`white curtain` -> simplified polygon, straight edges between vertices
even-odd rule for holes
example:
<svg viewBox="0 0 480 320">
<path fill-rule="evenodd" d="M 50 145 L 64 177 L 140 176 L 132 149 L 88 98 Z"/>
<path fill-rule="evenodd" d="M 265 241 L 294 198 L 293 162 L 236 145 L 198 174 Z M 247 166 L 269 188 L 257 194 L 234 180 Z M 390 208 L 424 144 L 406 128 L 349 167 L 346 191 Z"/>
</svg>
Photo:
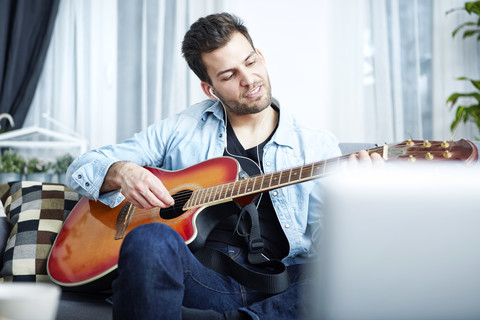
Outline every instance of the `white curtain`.
<svg viewBox="0 0 480 320">
<path fill-rule="evenodd" d="M 193 21 L 206 14 L 223 10 L 223 0 L 144 0 L 140 1 L 122 0 L 63 0 L 60 6 L 52 41 L 37 91 L 24 126 L 35 125 L 79 136 L 87 140 L 90 148 L 118 142 L 171 114 L 180 111 L 193 102 L 203 98 L 197 79 L 188 69 L 180 50 L 183 35 Z"/>
<path fill-rule="evenodd" d="M 377 110 L 384 108 L 384 117 L 377 118 L 378 132 L 383 132 L 387 140 L 401 140 L 411 137 L 439 140 L 463 137 L 473 139 L 478 135 L 471 125 L 462 126 L 453 137 L 449 127 L 454 117 L 454 112 L 449 109 L 445 101 L 454 90 L 469 90 L 468 83 L 455 81 L 458 76 L 467 75 L 478 79 L 480 75 L 479 50 L 480 46 L 473 38 L 462 40 L 460 34 L 454 39 L 451 35 L 453 30 L 461 23 L 472 19 L 466 12 L 457 12 L 447 16 L 446 12 L 455 7 L 463 7 L 465 2 L 457 0 L 443 1 L 417 0 L 371 0 L 371 28 L 373 36 L 372 44 L 374 53 L 372 57 L 375 69 L 374 99 L 372 104 L 377 106 Z M 381 116 L 381 112 L 375 112 L 375 116 Z"/>
<path fill-rule="evenodd" d="M 451 35 L 453 30 L 461 24 L 468 21 L 475 21 L 475 15 L 469 15 L 464 11 L 457 11 L 446 15 L 445 13 L 453 8 L 464 7 L 465 1 L 455 0 L 449 1 L 434 1 L 433 13 L 434 21 L 434 31 L 433 86 L 433 133 L 436 138 L 444 137 L 450 132 L 449 127 L 454 118 L 455 110 L 451 110 L 445 103 L 446 99 L 454 92 L 472 92 L 474 88 L 469 82 L 455 80 L 459 77 L 465 76 L 473 79 L 480 80 L 480 42 L 474 37 L 463 39 L 460 32 L 454 39 Z M 454 138 L 455 140 L 459 138 L 480 139 L 480 134 L 477 127 L 470 122 L 465 125 L 461 124 L 456 131 Z"/>
<path fill-rule="evenodd" d="M 44 68 L 32 105 L 24 126 L 35 125 L 70 134 L 76 135 L 87 140 L 91 146 L 114 141 L 116 124 L 112 122 L 115 117 L 117 96 L 116 81 L 117 60 L 116 39 L 117 35 L 116 24 L 116 0 L 97 1 L 93 0 L 78 1 L 72 0 L 62 0 L 60 5 L 56 23 Z"/>
<path fill-rule="evenodd" d="M 451 33 L 456 26 L 470 18 L 465 13 L 459 12 L 446 16 L 445 11 L 463 5 L 463 0 L 299 0 L 295 2 L 274 0 L 139 0 L 62 0 L 51 45 L 37 92 L 25 125 L 37 124 L 43 127 L 77 135 L 87 140 L 90 148 L 121 141 L 147 126 L 204 98 L 197 78 L 188 68 L 181 55 L 180 48 L 184 33 L 196 18 L 213 12 L 230 11 L 240 16 L 249 28 L 255 44 L 265 56 L 272 82 L 273 94 L 280 100 L 282 107 L 288 109 L 309 125 L 329 129 L 342 141 L 396 142 L 407 138 L 448 139 L 450 135 L 449 127 L 454 113 L 448 109 L 445 100 L 452 92 L 469 90 L 469 84 L 454 80 L 461 75 L 480 79 L 480 45 L 472 39 L 451 38 Z M 472 126 L 462 126 L 454 138 L 473 138 L 479 135 Z"/>
</svg>

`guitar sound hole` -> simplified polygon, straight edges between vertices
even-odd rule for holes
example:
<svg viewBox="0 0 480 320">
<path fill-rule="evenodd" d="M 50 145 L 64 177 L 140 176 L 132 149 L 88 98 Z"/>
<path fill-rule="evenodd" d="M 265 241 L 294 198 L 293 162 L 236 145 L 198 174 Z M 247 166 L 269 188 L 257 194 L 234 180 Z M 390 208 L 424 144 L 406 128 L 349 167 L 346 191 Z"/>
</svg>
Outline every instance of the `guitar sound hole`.
<svg viewBox="0 0 480 320">
<path fill-rule="evenodd" d="M 176 218 L 182 215 L 186 211 L 182 209 L 185 204 L 191 196 L 192 192 L 191 190 L 183 190 L 171 196 L 175 199 L 175 203 L 173 206 L 163 209 L 159 209 L 159 214 L 161 218 L 167 220 Z"/>
</svg>

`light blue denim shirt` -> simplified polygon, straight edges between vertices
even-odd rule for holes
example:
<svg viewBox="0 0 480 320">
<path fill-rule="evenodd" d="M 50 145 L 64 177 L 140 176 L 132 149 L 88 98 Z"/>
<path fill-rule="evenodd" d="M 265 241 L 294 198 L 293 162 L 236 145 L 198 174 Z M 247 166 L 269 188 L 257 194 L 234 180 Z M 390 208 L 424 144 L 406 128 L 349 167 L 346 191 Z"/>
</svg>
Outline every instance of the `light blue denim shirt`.
<svg viewBox="0 0 480 320">
<path fill-rule="evenodd" d="M 151 166 L 169 170 L 180 170 L 211 158 L 223 156 L 226 142 L 226 129 L 224 121 L 223 108 L 218 102 L 207 100 L 190 107 L 180 113 L 163 120 L 119 144 L 106 146 L 83 154 L 72 163 L 67 173 L 67 185 L 77 192 L 89 198 L 98 200 L 112 207 L 118 205 L 124 198 L 119 190 L 100 195 L 99 191 L 109 167 L 116 161 L 131 161 L 143 166 Z M 312 253 L 312 244 L 316 239 L 321 228 L 322 209 L 321 188 L 321 179 L 290 185 L 269 192 L 281 226 L 289 242 L 290 248 L 289 255 L 283 260 L 286 265 L 300 263 Z M 341 154 L 336 138 L 326 131 L 308 128 L 298 124 L 286 110 L 280 109 L 279 125 L 271 140 L 264 146 L 263 163 L 265 174 L 338 156 Z"/>
</svg>

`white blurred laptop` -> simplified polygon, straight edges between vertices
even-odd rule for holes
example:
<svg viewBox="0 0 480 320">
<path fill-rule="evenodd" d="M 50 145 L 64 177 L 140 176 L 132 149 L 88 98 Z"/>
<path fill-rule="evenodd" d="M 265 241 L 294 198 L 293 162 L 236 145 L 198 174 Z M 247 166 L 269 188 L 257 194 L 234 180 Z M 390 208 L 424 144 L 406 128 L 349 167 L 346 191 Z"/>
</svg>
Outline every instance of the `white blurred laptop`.
<svg viewBox="0 0 480 320">
<path fill-rule="evenodd" d="M 309 295 L 313 306 L 308 313 L 307 319 L 342 320 L 456 320 L 480 319 L 480 173 L 478 169 L 464 169 L 454 166 L 426 167 L 414 166 L 375 173 L 358 171 L 327 178 L 325 182 L 325 214 L 324 231 L 319 244 L 320 259 L 313 270 L 317 276 L 313 290 Z"/>
</svg>

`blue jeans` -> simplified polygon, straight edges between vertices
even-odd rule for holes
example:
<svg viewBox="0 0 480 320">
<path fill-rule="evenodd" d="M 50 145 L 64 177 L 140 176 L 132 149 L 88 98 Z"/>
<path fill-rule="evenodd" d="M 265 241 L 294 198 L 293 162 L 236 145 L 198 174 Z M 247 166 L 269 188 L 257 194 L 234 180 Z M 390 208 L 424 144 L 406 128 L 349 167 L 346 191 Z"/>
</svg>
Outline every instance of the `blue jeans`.
<svg viewBox="0 0 480 320">
<path fill-rule="evenodd" d="M 301 279 L 300 266 L 293 266 L 288 268 L 291 284 L 287 290 L 277 295 L 270 295 L 254 291 L 241 285 L 232 278 L 218 273 L 203 266 L 193 255 L 177 232 L 165 225 L 155 223 L 140 226 L 131 231 L 124 240 L 121 250 L 118 265 L 118 276 L 113 285 L 113 319 L 182 319 L 182 307 L 194 309 L 211 310 L 221 313 L 238 310 L 248 313 L 252 319 L 297 319 L 303 307 L 300 296 L 305 281 Z M 240 262 L 246 256 L 237 248 L 228 248 L 230 256 Z"/>
</svg>

